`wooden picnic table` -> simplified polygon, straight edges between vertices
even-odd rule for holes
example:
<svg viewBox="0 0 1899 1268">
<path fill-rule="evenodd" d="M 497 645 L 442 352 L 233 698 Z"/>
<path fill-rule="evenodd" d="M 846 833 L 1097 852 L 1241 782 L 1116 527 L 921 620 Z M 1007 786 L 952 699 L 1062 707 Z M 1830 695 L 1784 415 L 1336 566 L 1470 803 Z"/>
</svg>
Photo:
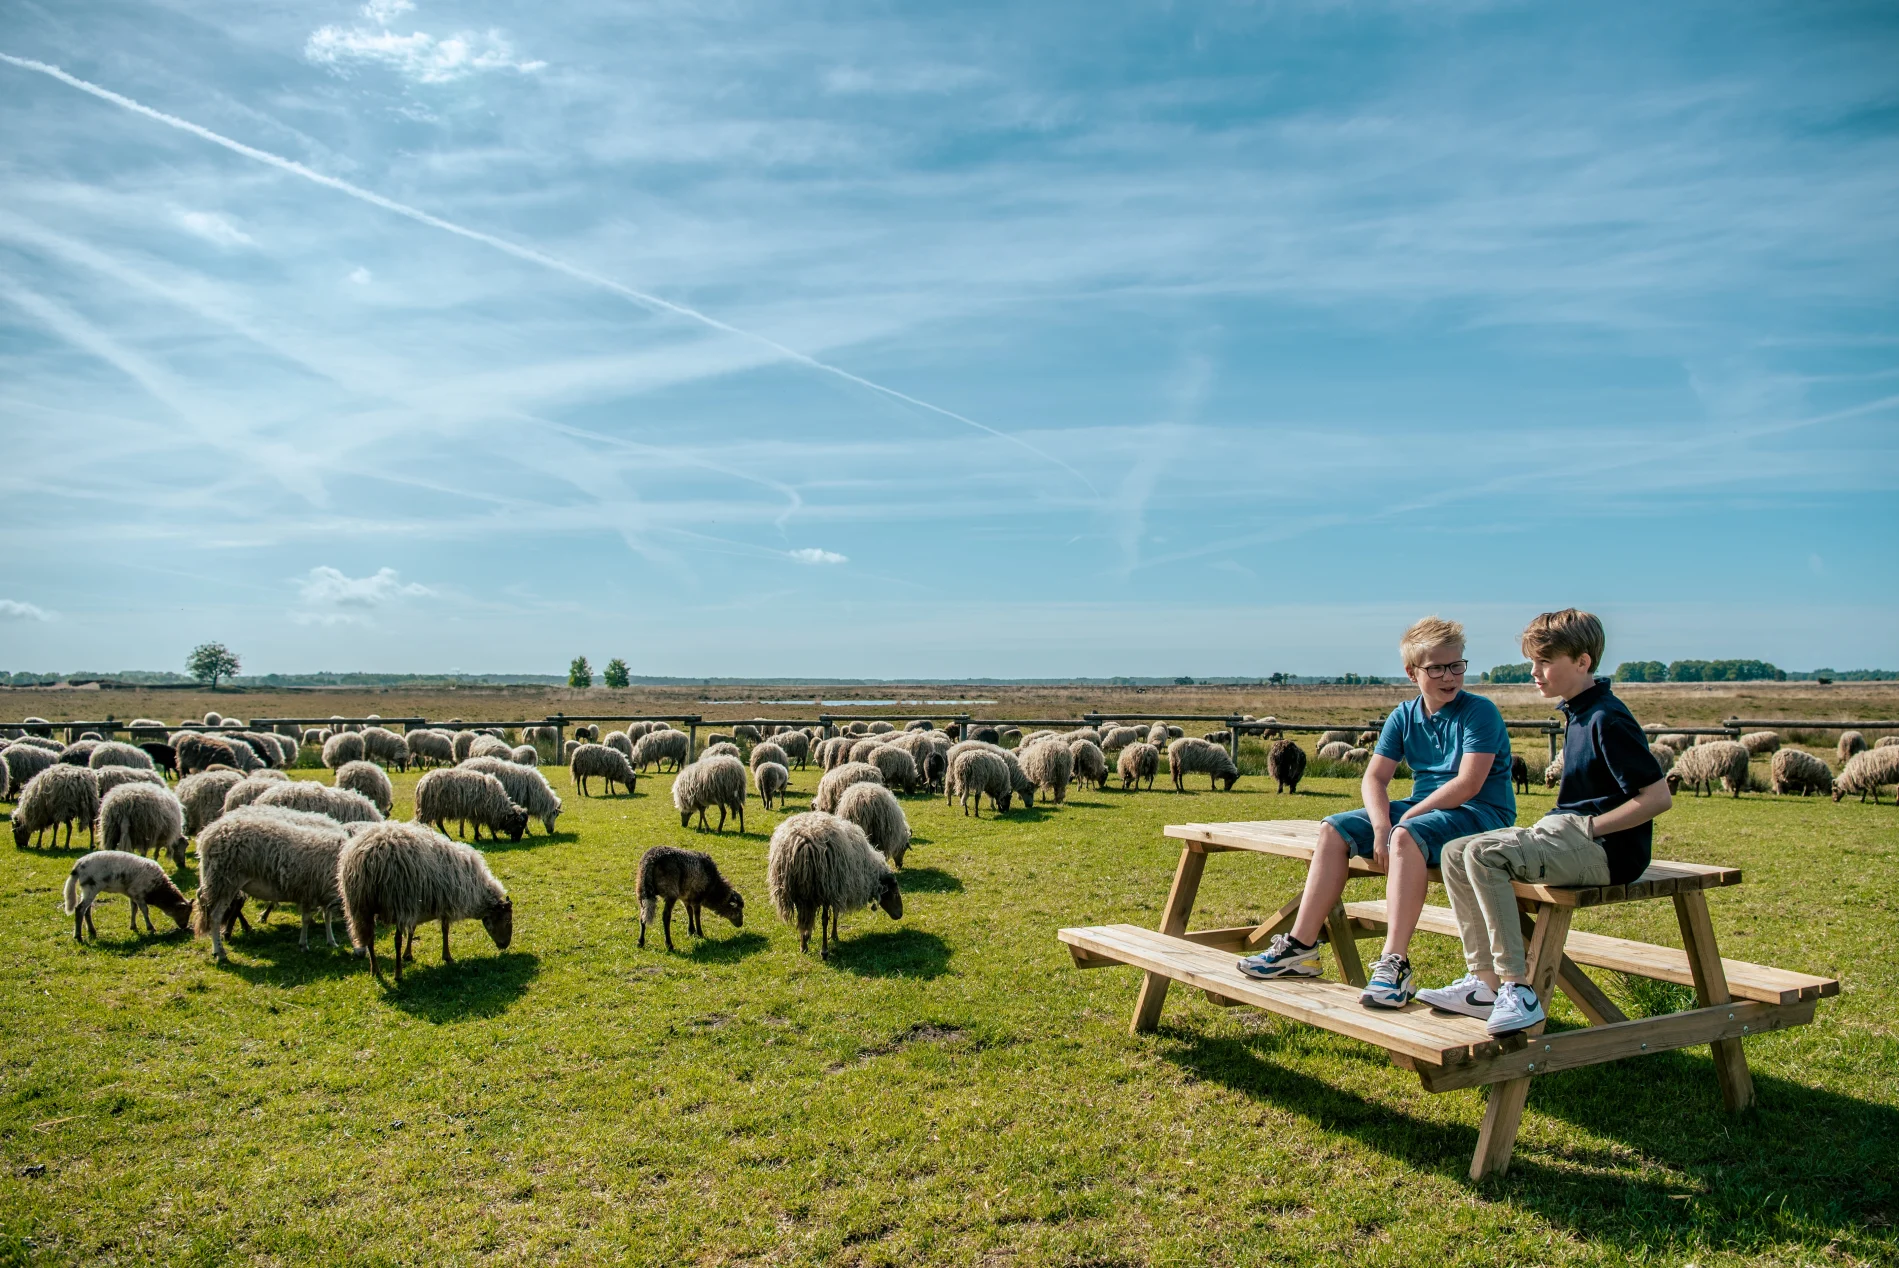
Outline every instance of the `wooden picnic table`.
<svg viewBox="0 0 1899 1268">
<path fill-rule="evenodd" d="M 1292 820 L 1167 826 L 1164 834 L 1184 844 L 1158 931 L 1127 924 L 1060 929 L 1058 936 L 1082 969 L 1126 964 L 1145 971 L 1130 1028 L 1135 1034 L 1154 1030 L 1172 980 L 1200 990 L 1218 1006 L 1252 1006 L 1382 1046 L 1432 1092 L 1492 1084 L 1470 1172 L 1473 1179 L 1506 1171 L 1533 1076 L 1708 1042 L 1726 1107 L 1737 1112 L 1755 1099 L 1741 1040 L 1750 1035 L 1810 1022 L 1818 999 L 1838 994 L 1838 981 L 1720 957 L 1704 891 L 1742 883 L 1739 869 L 1658 860 L 1627 886 L 1574 887 L 1515 884 L 1525 930 L 1528 980 L 1543 1001 L 1560 988 L 1589 1022 L 1585 1028 L 1545 1034 L 1544 1025 L 1504 1039 L 1490 1037 L 1479 1019 L 1437 1012 L 1416 1001 L 1399 1010 L 1375 1010 L 1358 1003 L 1365 976 L 1355 939 L 1385 933 L 1385 902 L 1338 902 L 1320 934 L 1337 959 L 1343 983 L 1309 978 L 1256 980 L 1239 973 L 1235 961 L 1291 928 L 1299 907 L 1297 896 L 1259 924 L 1189 932 L 1188 923 L 1209 854 L 1234 851 L 1310 860 L 1317 846 L 1319 822 Z M 1577 909 L 1661 898 L 1672 899 L 1683 941 L 1681 949 L 1570 930 Z M 1630 1020 L 1584 971 L 1585 966 L 1693 986 L 1698 1007 L 1670 1014 Z M 1450 908 L 1425 906 L 1418 932 L 1459 936 Z M 1379 875 L 1365 859 L 1351 859 L 1352 876 Z"/>
</svg>

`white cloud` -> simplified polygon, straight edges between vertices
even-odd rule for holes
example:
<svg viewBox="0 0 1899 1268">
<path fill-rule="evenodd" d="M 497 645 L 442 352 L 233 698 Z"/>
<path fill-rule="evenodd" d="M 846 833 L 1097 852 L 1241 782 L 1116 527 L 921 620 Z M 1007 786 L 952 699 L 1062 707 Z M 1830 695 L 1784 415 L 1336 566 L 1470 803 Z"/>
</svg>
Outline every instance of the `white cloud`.
<svg viewBox="0 0 1899 1268">
<path fill-rule="evenodd" d="M 38 621 L 43 622 L 51 620 L 51 614 L 33 604 L 10 599 L 0 599 L 0 621 Z"/>
<path fill-rule="evenodd" d="M 352 624 L 364 619 L 363 614 L 399 599 L 432 596 L 434 591 L 420 584 L 402 583 L 395 569 L 385 567 L 368 576 L 352 578 L 332 566 L 316 566 L 299 583 L 299 601 L 303 609 L 293 615 L 300 624 Z"/>
<path fill-rule="evenodd" d="M 179 210 L 174 213 L 177 223 L 187 231 L 216 245 L 224 247 L 254 246 L 254 240 L 219 213 Z"/>
<path fill-rule="evenodd" d="M 348 274 L 348 280 L 356 285 L 363 286 L 369 285 L 373 279 L 373 273 L 366 267 L 358 266 Z"/>
<path fill-rule="evenodd" d="M 847 563 L 849 558 L 842 554 L 813 547 L 807 547 L 787 552 L 790 558 L 801 563 L 813 565 L 835 565 Z"/>
<path fill-rule="evenodd" d="M 340 72 L 352 64 L 382 64 L 408 79 L 423 83 L 447 83 L 484 71 L 507 70 L 529 73 L 545 68 L 545 61 L 520 59 L 506 36 L 492 28 L 484 32 L 461 31 L 439 38 L 420 30 L 404 35 L 388 29 L 391 21 L 415 8 L 411 0 L 369 0 L 360 12 L 375 25 L 344 26 L 326 25 L 309 35 L 304 50 L 308 60 Z"/>
</svg>

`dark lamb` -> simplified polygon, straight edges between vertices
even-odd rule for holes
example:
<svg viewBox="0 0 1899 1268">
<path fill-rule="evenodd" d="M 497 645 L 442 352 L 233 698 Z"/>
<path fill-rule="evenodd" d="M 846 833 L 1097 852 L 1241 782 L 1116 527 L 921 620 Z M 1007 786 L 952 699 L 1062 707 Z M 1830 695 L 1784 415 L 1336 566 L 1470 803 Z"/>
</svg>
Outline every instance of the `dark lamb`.
<svg viewBox="0 0 1899 1268">
<path fill-rule="evenodd" d="M 179 773 L 176 749 L 171 744 L 160 742 L 145 742 L 137 745 L 152 758 L 155 768 L 163 771 L 176 778 Z"/>
<path fill-rule="evenodd" d="M 648 850 L 639 863 L 636 893 L 640 910 L 640 933 L 638 945 L 644 948 L 648 925 L 654 921 L 656 905 L 663 900 L 662 926 L 668 951 L 675 949 L 669 926 L 676 902 L 685 902 L 688 918 L 688 933 L 704 938 L 701 908 L 705 905 L 737 927 L 743 927 L 743 897 L 724 880 L 710 854 L 668 846 L 656 846 Z"/>
<path fill-rule="evenodd" d="M 1276 781 L 1276 792 L 1297 792 L 1297 787 L 1305 772 L 1307 761 L 1306 753 L 1299 745 L 1290 740 L 1281 739 L 1274 742 L 1269 752 L 1268 762 L 1269 772 Z"/>
</svg>

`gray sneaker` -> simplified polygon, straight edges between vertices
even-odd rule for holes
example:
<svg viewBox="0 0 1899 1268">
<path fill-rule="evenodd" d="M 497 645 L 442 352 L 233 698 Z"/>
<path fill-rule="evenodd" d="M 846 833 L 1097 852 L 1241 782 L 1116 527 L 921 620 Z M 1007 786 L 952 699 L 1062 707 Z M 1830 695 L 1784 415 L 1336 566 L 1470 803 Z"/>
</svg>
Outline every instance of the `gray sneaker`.
<svg viewBox="0 0 1899 1268">
<path fill-rule="evenodd" d="M 1259 979 L 1272 979 L 1288 977 L 1319 977 L 1321 972 L 1319 964 L 1320 946 L 1316 944 L 1303 948 L 1295 947 L 1289 935 L 1282 934 L 1274 936 L 1267 951 L 1237 960 L 1237 968 L 1246 976 Z"/>
</svg>

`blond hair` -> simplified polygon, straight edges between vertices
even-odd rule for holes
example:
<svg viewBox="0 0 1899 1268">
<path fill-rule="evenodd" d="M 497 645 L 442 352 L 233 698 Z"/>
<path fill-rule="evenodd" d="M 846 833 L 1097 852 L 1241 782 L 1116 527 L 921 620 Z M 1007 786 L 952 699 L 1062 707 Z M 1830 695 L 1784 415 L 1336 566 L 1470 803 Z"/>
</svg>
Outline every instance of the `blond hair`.
<svg viewBox="0 0 1899 1268">
<path fill-rule="evenodd" d="M 1461 648 L 1465 646 L 1464 627 L 1458 622 L 1432 615 L 1419 620 L 1406 630 L 1399 645 L 1405 669 L 1409 672 L 1423 663 L 1423 656 L 1434 648 L 1454 644 Z"/>
<path fill-rule="evenodd" d="M 1548 658 L 1553 654 L 1579 661 L 1585 653 L 1590 657 L 1589 670 L 1594 671 L 1601 666 L 1605 648 L 1605 633 L 1600 620 L 1589 612 L 1572 608 L 1540 614 L 1531 621 L 1523 633 L 1520 644 L 1524 653 L 1534 658 Z"/>
</svg>

